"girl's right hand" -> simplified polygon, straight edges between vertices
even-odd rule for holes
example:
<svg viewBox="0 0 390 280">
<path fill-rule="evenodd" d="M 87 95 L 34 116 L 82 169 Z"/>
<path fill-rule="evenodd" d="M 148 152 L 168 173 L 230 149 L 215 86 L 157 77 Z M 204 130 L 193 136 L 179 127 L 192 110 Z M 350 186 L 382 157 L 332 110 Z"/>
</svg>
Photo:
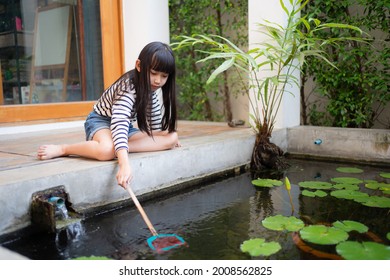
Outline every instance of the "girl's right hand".
<svg viewBox="0 0 390 280">
<path fill-rule="evenodd" d="M 117 181 L 119 185 L 125 189 L 126 189 L 128 184 L 130 184 L 131 181 L 133 177 L 132 174 L 132 170 L 129 164 L 125 165 L 119 165 L 119 169 L 116 176 Z"/>
<path fill-rule="evenodd" d="M 130 184 L 131 181 L 133 177 L 132 170 L 128 160 L 128 154 L 126 150 L 119 150 L 117 154 L 118 158 L 118 171 L 116 175 L 116 178 L 118 183 L 122 188 L 126 189 L 128 184 Z"/>
</svg>

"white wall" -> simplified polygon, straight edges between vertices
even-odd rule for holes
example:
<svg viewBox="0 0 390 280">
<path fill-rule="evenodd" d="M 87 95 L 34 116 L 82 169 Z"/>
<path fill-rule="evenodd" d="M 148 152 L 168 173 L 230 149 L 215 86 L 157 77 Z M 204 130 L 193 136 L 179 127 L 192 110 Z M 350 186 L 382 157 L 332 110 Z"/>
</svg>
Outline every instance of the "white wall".
<svg viewBox="0 0 390 280">
<path fill-rule="evenodd" d="M 249 39 L 249 49 L 256 47 L 256 44 L 267 39 L 264 35 L 258 32 L 256 24 L 264 20 L 268 20 L 285 26 L 287 21 L 287 16 L 283 11 L 280 5 L 279 1 L 268 1 L 248 0 L 248 17 Z M 285 128 L 300 125 L 300 98 L 299 87 L 296 86 L 288 89 L 294 94 L 285 94 L 280 108 L 276 120 L 275 128 Z M 265 71 L 261 71 L 258 77 L 265 77 L 266 73 Z M 288 1 L 284 1 L 287 7 Z M 299 80 L 299 72 L 296 75 Z"/>
<path fill-rule="evenodd" d="M 122 0 L 123 10 L 124 40 L 125 65 L 126 71 L 134 68 L 135 62 L 142 48 L 148 43 L 154 41 L 161 41 L 165 43 L 169 43 L 169 13 L 168 0 Z"/>
<path fill-rule="evenodd" d="M 124 39 L 125 55 L 125 66 L 126 70 L 132 69 L 140 51 L 146 44 L 152 41 L 161 41 L 169 43 L 169 13 L 168 0 L 122 0 L 123 8 Z M 258 42 L 264 39 L 256 30 L 256 24 L 264 19 L 283 24 L 286 22 L 286 17 L 280 6 L 279 1 L 269 1 L 249 0 L 248 5 L 248 12 L 249 44 L 251 48 Z M 300 108 L 299 87 L 292 89 L 295 97 L 289 94 L 285 95 L 280 109 L 275 128 L 282 128 L 296 126 L 300 124 Z M 249 116 L 247 111 L 247 103 L 242 101 L 235 100 L 234 103 L 240 103 L 240 110 L 233 109 L 234 113 L 233 118 L 240 118 L 243 116 L 249 120 Z"/>
</svg>

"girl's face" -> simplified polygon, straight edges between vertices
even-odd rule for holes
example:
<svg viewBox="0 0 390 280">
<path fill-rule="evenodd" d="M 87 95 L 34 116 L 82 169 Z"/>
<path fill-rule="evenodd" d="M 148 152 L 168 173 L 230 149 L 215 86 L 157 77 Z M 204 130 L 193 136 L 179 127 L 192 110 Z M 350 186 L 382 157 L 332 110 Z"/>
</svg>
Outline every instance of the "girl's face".
<svg viewBox="0 0 390 280">
<path fill-rule="evenodd" d="M 150 85 L 151 89 L 153 92 L 160 88 L 167 82 L 169 75 L 168 73 L 161 72 L 151 69 L 149 79 L 150 77 Z"/>
</svg>

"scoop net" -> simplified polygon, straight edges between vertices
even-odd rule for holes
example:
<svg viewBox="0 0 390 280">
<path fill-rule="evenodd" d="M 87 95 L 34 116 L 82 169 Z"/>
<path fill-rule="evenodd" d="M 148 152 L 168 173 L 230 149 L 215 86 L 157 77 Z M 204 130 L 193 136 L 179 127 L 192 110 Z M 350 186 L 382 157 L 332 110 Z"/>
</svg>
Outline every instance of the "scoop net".
<svg viewBox="0 0 390 280">
<path fill-rule="evenodd" d="M 157 251 L 158 253 L 162 253 L 170 250 L 171 249 L 181 246 L 187 246 L 187 244 L 182 237 L 179 236 L 175 234 L 159 234 L 148 238 L 147 241 L 148 244 L 151 249 Z"/>
</svg>

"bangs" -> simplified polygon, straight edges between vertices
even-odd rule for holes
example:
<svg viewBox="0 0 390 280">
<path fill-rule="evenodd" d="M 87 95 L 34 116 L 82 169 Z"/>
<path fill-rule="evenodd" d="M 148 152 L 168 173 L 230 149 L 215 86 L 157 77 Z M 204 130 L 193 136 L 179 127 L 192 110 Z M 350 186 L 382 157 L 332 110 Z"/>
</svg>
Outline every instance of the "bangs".
<svg viewBox="0 0 390 280">
<path fill-rule="evenodd" d="M 175 71 L 175 60 L 171 53 L 165 50 L 161 50 L 156 52 L 155 52 L 152 59 L 151 68 L 152 69 L 156 71 L 165 73 L 169 74 L 173 74 Z"/>
</svg>

